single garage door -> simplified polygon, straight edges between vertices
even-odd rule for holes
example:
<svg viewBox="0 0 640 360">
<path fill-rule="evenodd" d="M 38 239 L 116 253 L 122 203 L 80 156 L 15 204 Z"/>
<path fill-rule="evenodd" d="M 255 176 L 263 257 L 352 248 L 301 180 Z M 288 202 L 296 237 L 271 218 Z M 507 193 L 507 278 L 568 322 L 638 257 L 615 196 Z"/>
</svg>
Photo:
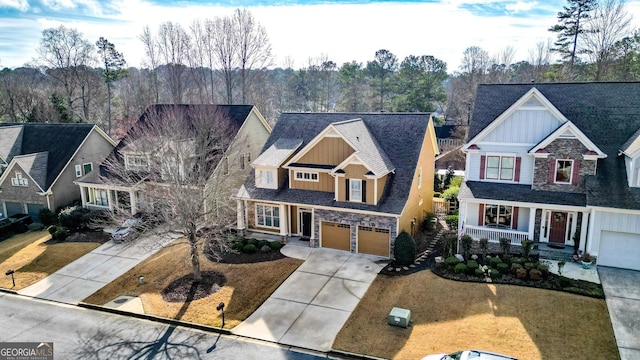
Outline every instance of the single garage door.
<svg viewBox="0 0 640 360">
<path fill-rule="evenodd" d="M 40 223 L 40 219 L 39 214 L 40 210 L 44 208 L 44 205 L 40 204 L 27 204 L 27 209 L 28 209 L 27 213 L 32 216 L 33 222 Z"/>
<path fill-rule="evenodd" d="M 348 251 L 350 251 L 350 225 L 346 224 L 330 222 L 322 222 L 322 228 L 321 226 L 322 236 L 322 247 L 331 248 Z"/>
<path fill-rule="evenodd" d="M 389 229 L 372 227 L 358 226 L 358 253 L 362 253 L 388 257 L 390 257 L 390 233 Z"/>
<path fill-rule="evenodd" d="M 601 231 L 600 243 L 597 260 L 598 265 L 608 266 L 636 270 L 640 270 L 640 238 L 640 234 L 618 232 L 606 231 Z"/>
<path fill-rule="evenodd" d="M 17 214 L 24 213 L 24 208 L 22 204 L 21 203 L 11 202 L 5 202 L 7 214 L 4 214 L 8 217 L 12 215 Z"/>
</svg>

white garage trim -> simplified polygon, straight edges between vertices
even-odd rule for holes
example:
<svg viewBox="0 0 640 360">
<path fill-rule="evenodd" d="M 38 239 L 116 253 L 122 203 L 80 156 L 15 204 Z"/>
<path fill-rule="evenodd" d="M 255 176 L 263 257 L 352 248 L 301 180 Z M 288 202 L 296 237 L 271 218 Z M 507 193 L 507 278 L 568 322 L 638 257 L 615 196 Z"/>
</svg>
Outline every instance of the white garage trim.
<svg viewBox="0 0 640 360">
<path fill-rule="evenodd" d="M 597 261 L 598 265 L 615 267 L 636 270 L 640 270 L 640 234 L 620 232 L 609 231 L 601 230 L 600 243 Z"/>
</svg>

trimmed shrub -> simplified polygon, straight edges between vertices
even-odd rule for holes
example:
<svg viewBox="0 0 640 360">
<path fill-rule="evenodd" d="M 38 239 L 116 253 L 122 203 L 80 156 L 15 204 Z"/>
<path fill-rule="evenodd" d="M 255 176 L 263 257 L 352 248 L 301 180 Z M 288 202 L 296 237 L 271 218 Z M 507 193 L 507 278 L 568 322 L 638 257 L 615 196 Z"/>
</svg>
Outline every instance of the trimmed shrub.
<svg viewBox="0 0 640 360">
<path fill-rule="evenodd" d="M 59 221 L 61 226 L 74 230 L 78 230 L 86 228 L 89 218 L 89 214 L 90 210 L 83 208 L 79 206 L 71 206 L 73 207 L 68 207 L 61 210 L 58 216 Z"/>
<path fill-rule="evenodd" d="M 47 230 L 48 230 L 48 231 L 53 237 L 55 233 L 56 233 L 58 229 L 55 225 L 50 225 L 52 226 L 49 226 Z"/>
<path fill-rule="evenodd" d="M 464 263 L 460 263 L 456 265 L 455 264 L 454 271 L 457 274 L 464 273 L 467 271 L 467 267 Z"/>
<path fill-rule="evenodd" d="M 496 269 L 502 273 L 506 273 L 508 271 L 509 265 L 506 263 L 500 263 L 496 265 Z"/>
<path fill-rule="evenodd" d="M 469 254 L 472 246 L 473 240 L 472 236 L 467 235 L 463 235 L 461 238 L 461 244 L 462 246 L 465 259 L 469 258 Z"/>
<path fill-rule="evenodd" d="M 522 240 L 521 243 L 521 251 L 522 257 L 527 258 L 528 258 L 533 245 L 533 241 L 531 240 Z"/>
<path fill-rule="evenodd" d="M 529 271 L 529 278 L 534 281 L 540 281 L 542 278 L 542 273 L 540 270 L 536 269 L 533 269 Z"/>
<path fill-rule="evenodd" d="M 480 238 L 479 241 L 479 247 L 482 252 L 483 256 L 483 260 L 485 260 L 486 256 L 489 246 L 489 242 L 488 238 Z"/>
<path fill-rule="evenodd" d="M 270 242 L 269 245 L 272 250 L 278 250 L 282 248 L 283 246 L 282 242 L 278 241 L 272 241 L 274 242 Z"/>
<path fill-rule="evenodd" d="M 498 256 L 494 256 L 496 257 L 491 258 L 489 262 L 492 267 L 496 268 L 498 264 L 503 263 L 502 259 Z"/>
<path fill-rule="evenodd" d="M 49 226 L 54 224 L 58 222 L 58 218 L 56 214 L 47 208 L 44 208 L 39 210 L 39 214 L 40 220 L 43 224 L 45 226 Z"/>
<path fill-rule="evenodd" d="M 458 228 L 458 224 L 459 216 L 457 215 L 446 215 L 445 217 L 445 221 L 450 229 L 455 230 Z"/>
<path fill-rule="evenodd" d="M 264 247 L 265 246 L 269 246 L 269 241 L 265 240 L 259 240 L 258 245 L 256 245 L 260 248 Z"/>
<path fill-rule="evenodd" d="M 527 278 L 527 270 L 523 268 L 521 268 L 516 270 L 516 277 L 523 280 Z"/>
<path fill-rule="evenodd" d="M 246 253 L 251 254 L 255 253 L 258 250 L 255 244 L 247 244 L 242 248 L 242 252 Z"/>
<path fill-rule="evenodd" d="M 457 258 L 453 256 L 446 258 L 444 262 L 448 267 L 453 267 L 460 263 L 460 260 Z"/>
<path fill-rule="evenodd" d="M 563 276 L 560 276 L 558 279 L 558 283 L 563 289 L 572 285 L 572 283 L 571 279 L 568 278 Z"/>
<path fill-rule="evenodd" d="M 503 254 L 506 255 L 510 252 L 511 242 L 512 241 L 508 238 L 499 238 L 499 240 L 500 248 Z"/>
<path fill-rule="evenodd" d="M 253 238 L 249 239 L 248 239 L 246 243 L 247 244 L 255 245 L 257 248 L 257 246 L 259 242 L 257 239 Z"/>
<path fill-rule="evenodd" d="M 540 264 L 538 267 L 538 271 L 539 269 L 541 273 L 544 278 L 548 277 L 549 273 L 549 268 L 548 266 L 544 264 Z"/>
<path fill-rule="evenodd" d="M 473 260 L 471 260 L 467 262 L 467 267 L 469 271 L 469 273 L 472 273 L 474 270 L 479 268 L 478 265 L 477 261 Z"/>
<path fill-rule="evenodd" d="M 518 269 L 522 269 L 522 265 L 517 263 L 512 263 L 510 268 L 512 273 L 515 274 Z"/>
<path fill-rule="evenodd" d="M 444 235 L 443 248 L 443 254 L 446 256 L 453 256 L 457 250 L 456 248 L 457 242 L 457 237 L 455 233 L 448 233 Z"/>
<path fill-rule="evenodd" d="M 61 241 L 65 241 L 67 237 L 67 230 L 64 228 L 58 228 L 54 235 L 52 237 L 56 240 Z"/>
<path fill-rule="evenodd" d="M 474 271 L 474 275 L 479 277 L 483 277 L 484 275 L 484 271 L 480 268 L 476 268 Z"/>
<path fill-rule="evenodd" d="M 500 276 L 500 272 L 498 270 L 494 269 L 489 269 L 489 276 L 492 278 L 496 278 Z"/>
<path fill-rule="evenodd" d="M 241 251 L 245 245 L 241 240 L 232 243 L 231 248 L 232 250 Z"/>
<path fill-rule="evenodd" d="M 398 264 L 403 265 L 408 265 L 412 264 L 415 260 L 417 252 L 415 240 L 413 238 L 409 233 L 404 230 L 398 235 L 395 241 L 394 245 L 394 249 L 395 259 Z"/>
<path fill-rule="evenodd" d="M 523 264 L 525 269 L 530 270 L 535 268 L 535 264 L 531 262 L 527 262 Z"/>
</svg>

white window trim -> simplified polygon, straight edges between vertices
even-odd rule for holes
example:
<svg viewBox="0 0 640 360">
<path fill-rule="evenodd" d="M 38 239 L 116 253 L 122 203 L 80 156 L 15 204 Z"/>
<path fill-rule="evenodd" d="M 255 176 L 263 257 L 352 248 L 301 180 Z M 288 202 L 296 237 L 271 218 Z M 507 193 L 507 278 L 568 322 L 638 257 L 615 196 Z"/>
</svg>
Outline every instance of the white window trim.
<svg viewBox="0 0 640 360">
<path fill-rule="evenodd" d="M 360 179 L 350 179 L 349 182 L 349 190 L 348 188 L 349 194 L 349 201 L 352 202 L 362 202 L 362 180 Z M 360 184 L 359 189 L 360 195 L 358 199 L 354 199 L 353 194 L 353 184 L 357 182 Z"/>
<path fill-rule="evenodd" d="M 554 175 L 553 173 L 554 179 L 554 184 L 556 184 L 569 185 L 573 183 L 573 179 L 574 161 L 573 159 L 556 159 L 555 162 Z M 567 182 L 561 182 L 556 180 L 557 176 L 559 161 L 567 161 L 571 162 L 571 167 L 569 173 L 569 181 Z"/>
<path fill-rule="evenodd" d="M 418 189 L 420 189 L 422 185 L 422 167 L 419 168 L 418 181 Z"/>
<path fill-rule="evenodd" d="M 262 203 L 256 203 L 255 206 L 255 223 L 257 227 L 275 229 L 280 229 L 280 222 L 282 221 L 280 212 L 280 208 L 279 205 L 266 204 Z M 264 224 L 260 224 L 258 220 L 259 218 L 258 206 L 266 207 L 270 207 L 271 209 L 271 223 L 274 224 L 274 220 L 273 211 L 274 209 L 278 209 L 278 217 L 277 215 L 279 225 L 277 226 L 272 226 L 274 225 L 269 226 Z M 262 214 L 264 219 L 266 219 L 266 215 Z"/>
<path fill-rule="evenodd" d="M 497 213 L 496 215 L 499 219 L 500 215 L 500 208 L 503 207 L 511 207 L 511 216 L 510 223 L 508 228 L 509 230 L 513 229 L 513 210 L 515 206 L 511 205 L 497 204 L 489 203 L 485 203 L 484 206 L 483 222 L 482 226 L 487 226 L 486 219 L 487 214 L 486 216 L 487 207 L 490 206 L 496 206 L 497 208 Z"/>
<path fill-rule="evenodd" d="M 638 187 L 640 187 L 640 168 L 635 169 L 637 170 L 637 174 L 636 185 Z"/>
<path fill-rule="evenodd" d="M 22 176 L 22 172 L 15 171 L 15 177 L 11 179 L 12 186 L 19 187 L 28 187 L 29 183 L 27 179 Z"/>
<path fill-rule="evenodd" d="M 257 187 L 261 188 L 274 189 L 278 189 L 278 176 L 277 169 L 265 167 L 255 169 L 255 182 Z M 266 173 L 271 173 L 272 183 L 263 182 L 263 173 L 268 174 Z M 264 180 L 268 179 L 268 175 L 264 175 Z"/>
<path fill-rule="evenodd" d="M 82 166 L 82 171 L 83 175 L 85 175 L 89 172 L 85 172 L 84 170 L 86 165 L 90 165 L 91 169 L 90 172 L 93 171 L 93 166 L 92 162 L 87 162 L 89 163 L 83 163 Z"/>
<path fill-rule="evenodd" d="M 83 175 L 82 172 L 82 165 L 75 165 L 75 176 L 77 177 L 81 177 Z"/>
<path fill-rule="evenodd" d="M 484 173 L 485 171 L 484 177 L 486 180 L 506 182 L 515 182 L 516 158 L 516 154 L 495 154 L 487 153 L 485 159 Z M 502 158 L 513 158 L 513 168 L 511 174 L 511 179 L 502 179 Z M 498 178 L 492 178 L 488 177 L 488 171 L 489 166 L 488 165 L 489 157 L 499 157 L 498 170 Z"/>
<path fill-rule="evenodd" d="M 317 172 L 296 171 L 294 171 L 294 172 L 294 180 L 298 181 L 315 182 L 319 182 L 319 173 Z M 309 177 L 308 179 L 304 178 L 305 175 L 308 175 Z M 315 175 L 315 179 L 313 179 L 314 174 Z M 297 177 L 300 175 L 302 177 Z"/>
<path fill-rule="evenodd" d="M 148 168 L 149 164 L 149 160 L 147 156 L 143 155 L 126 155 L 125 158 L 125 165 L 127 169 L 139 169 L 144 168 L 144 169 Z M 146 163 L 141 165 L 135 163 L 135 159 L 141 159 Z"/>
</svg>

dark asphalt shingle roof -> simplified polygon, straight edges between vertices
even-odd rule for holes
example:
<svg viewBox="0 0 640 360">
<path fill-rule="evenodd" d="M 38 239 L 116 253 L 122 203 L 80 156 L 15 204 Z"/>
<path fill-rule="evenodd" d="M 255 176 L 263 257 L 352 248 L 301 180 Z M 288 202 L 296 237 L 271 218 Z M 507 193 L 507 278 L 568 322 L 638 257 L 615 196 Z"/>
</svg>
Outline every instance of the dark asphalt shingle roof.
<svg viewBox="0 0 640 360">
<path fill-rule="evenodd" d="M 327 206 L 339 208 L 366 210 L 400 215 L 406 203 L 423 141 L 426 134 L 429 117 L 427 113 L 282 113 L 263 149 L 267 149 L 280 138 L 302 139 L 303 143 L 298 151 L 308 144 L 311 140 L 332 123 L 359 118 L 363 121 L 370 133 L 395 167 L 395 171 L 389 174 L 382 197 L 377 206 L 348 202 L 339 202 L 334 200 L 334 193 L 292 189 L 288 189 L 288 178 L 281 180 L 281 185 L 278 190 L 263 189 L 255 187 L 255 175 L 252 170 L 245 183 L 245 187 L 250 197 L 254 199 Z"/>
<path fill-rule="evenodd" d="M 623 160 L 619 158 L 618 152 L 640 128 L 640 82 L 603 82 L 601 83 L 544 83 L 479 85 L 469 130 L 469 139 L 472 139 L 527 92 L 534 87 L 540 91 L 566 118 L 577 126 L 592 142 L 607 154 L 607 158 L 598 160 L 597 176 L 587 176 L 587 183 L 588 190 L 587 205 L 635 209 L 639 207 L 633 200 L 636 189 L 628 189 Z M 616 183 L 620 186 L 611 186 Z"/>
<path fill-rule="evenodd" d="M 586 194 L 532 190 L 530 185 L 510 184 L 488 182 L 470 181 L 462 183 L 459 193 L 459 197 L 463 198 L 489 200 L 524 202 L 544 204 L 554 204 L 561 205 L 582 206 L 586 206 Z"/>
<path fill-rule="evenodd" d="M 20 153 L 13 156 L 47 152 L 48 156 L 45 179 L 43 189 L 45 190 L 49 188 L 82 143 L 92 130 L 95 125 L 89 124 L 62 124 L 28 123 L 20 124 L 0 123 L 0 127 L 5 126 L 14 126 L 18 125 L 23 127 L 22 142 Z"/>
</svg>

